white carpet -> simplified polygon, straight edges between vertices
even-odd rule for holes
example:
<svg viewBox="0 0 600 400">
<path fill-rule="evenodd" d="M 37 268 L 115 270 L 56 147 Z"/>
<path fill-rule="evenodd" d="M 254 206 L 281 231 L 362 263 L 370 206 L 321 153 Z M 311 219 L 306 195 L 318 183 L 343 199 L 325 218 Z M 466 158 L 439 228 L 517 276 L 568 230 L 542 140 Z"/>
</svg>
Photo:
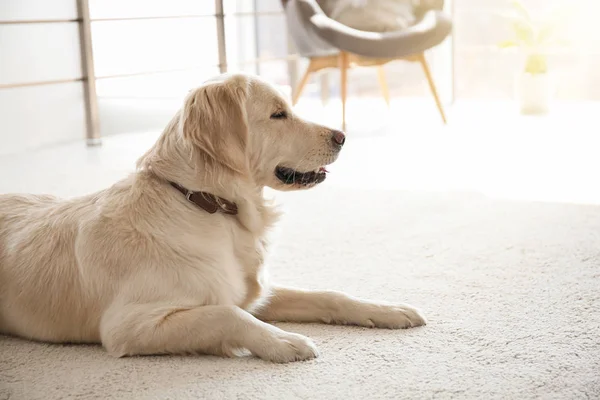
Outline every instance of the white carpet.
<svg viewBox="0 0 600 400">
<path fill-rule="evenodd" d="M 273 278 L 281 283 L 306 287 L 339 289 L 361 297 L 410 303 L 424 310 L 429 322 L 426 327 L 401 331 L 315 325 L 280 324 L 286 329 L 312 337 L 322 353 L 317 360 L 278 366 L 255 359 L 224 359 L 213 357 L 152 357 L 113 359 L 98 346 L 63 346 L 34 343 L 0 336 L 0 399 L 315 399 L 429 399 L 433 398 L 486 399 L 600 399 L 600 206 L 498 201 L 474 194 L 410 192 L 398 189 L 352 188 L 333 181 L 313 191 L 280 196 L 289 211 L 281 226 L 278 243 L 270 261 Z M 37 185 L 30 190 L 75 194 L 89 190 L 121 175 L 119 167 L 89 155 L 89 162 L 104 168 L 72 170 L 69 179 L 48 181 L 48 171 L 38 171 Z M 33 187 L 18 179 L 6 180 L 11 173 L 0 167 L 0 188 L 3 192 Z M 94 178 L 76 187 L 73 182 L 86 171 Z"/>
</svg>

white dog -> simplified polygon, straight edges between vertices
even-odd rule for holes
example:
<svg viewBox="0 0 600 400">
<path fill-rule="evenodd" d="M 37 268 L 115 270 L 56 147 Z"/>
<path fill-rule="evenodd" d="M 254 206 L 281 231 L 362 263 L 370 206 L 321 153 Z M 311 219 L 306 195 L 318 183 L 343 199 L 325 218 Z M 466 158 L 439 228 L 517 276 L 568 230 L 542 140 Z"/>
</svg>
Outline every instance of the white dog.
<svg viewBox="0 0 600 400">
<path fill-rule="evenodd" d="M 278 328 L 263 321 L 319 322 L 390 328 L 406 328 L 426 324 L 419 312 L 408 305 L 377 304 L 332 291 L 311 291 L 280 287 L 270 282 L 262 262 L 268 247 L 264 236 L 277 219 L 277 211 L 262 198 L 263 187 L 290 190 L 310 188 L 322 182 L 326 175 L 325 166 L 335 161 L 345 141 L 344 133 L 301 120 L 273 87 L 258 78 L 244 75 L 223 75 L 192 91 L 155 145 L 139 160 L 137 172 L 106 190 L 71 200 L 35 195 L 0 195 L 0 332 L 47 342 L 101 343 L 114 356 L 175 353 L 202 353 L 231 356 L 243 350 L 268 361 L 285 362 L 315 358 L 318 350 L 310 339 Z"/>
</svg>

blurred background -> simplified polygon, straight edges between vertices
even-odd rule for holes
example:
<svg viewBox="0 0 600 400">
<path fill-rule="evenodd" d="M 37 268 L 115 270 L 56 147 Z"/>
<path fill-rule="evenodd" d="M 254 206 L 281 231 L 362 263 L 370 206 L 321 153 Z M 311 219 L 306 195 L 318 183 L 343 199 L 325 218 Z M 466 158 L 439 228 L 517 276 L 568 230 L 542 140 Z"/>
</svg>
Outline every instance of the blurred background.
<svg viewBox="0 0 600 400">
<path fill-rule="evenodd" d="M 12 157 L 30 157 L 30 152 L 67 144 L 76 146 L 126 142 L 132 154 L 141 154 L 175 112 L 188 90 L 220 72 L 244 71 L 260 75 L 274 82 L 291 97 L 310 60 L 297 53 L 281 0 L 0 0 L 0 156 Z M 406 165 L 383 166 L 389 169 L 431 171 L 430 177 L 438 177 L 452 165 L 466 164 L 450 178 L 463 177 L 484 170 L 484 162 L 506 177 L 507 165 L 518 165 L 513 174 L 519 178 L 533 165 L 568 158 L 567 168 L 582 162 L 584 152 L 596 146 L 596 116 L 600 109 L 600 6 L 596 0 L 524 0 L 521 4 L 503 0 L 446 0 L 442 10 L 452 20 L 452 33 L 440 44 L 425 52 L 449 123 L 443 125 L 421 67 L 416 62 L 394 61 L 384 65 L 391 102 L 389 108 L 383 100 L 376 72 L 371 68 L 352 68 L 348 74 L 347 131 L 350 139 L 365 140 L 356 148 L 385 148 L 394 143 L 406 150 Z M 340 74 L 337 68 L 329 68 L 312 75 L 296 107 L 300 115 L 337 127 L 341 127 Z M 556 39 L 544 44 L 542 59 L 528 60 L 527 30 Z M 515 19 L 525 6 L 532 26 L 524 28 Z M 547 77 L 534 84 L 523 81 L 523 75 Z M 383 158 L 376 150 L 355 157 Z M 525 111 L 527 101 L 541 110 Z M 572 183 L 571 173 L 565 173 L 565 183 Z M 109 159 L 118 156 L 97 150 Z M 355 160 L 349 168 L 362 163 Z M 573 153 L 564 154 L 572 145 Z"/>
</svg>

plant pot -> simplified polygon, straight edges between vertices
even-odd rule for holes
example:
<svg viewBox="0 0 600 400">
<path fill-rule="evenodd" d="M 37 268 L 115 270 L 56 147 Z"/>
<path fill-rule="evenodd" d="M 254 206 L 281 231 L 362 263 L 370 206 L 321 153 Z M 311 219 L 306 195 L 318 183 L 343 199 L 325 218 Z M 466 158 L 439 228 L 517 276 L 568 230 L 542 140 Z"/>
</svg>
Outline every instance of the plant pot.
<svg viewBox="0 0 600 400">
<path fill-rule="evenodd" d="M 515 91 L 521 114 L 530 115 L 534 115 L 545 114 L 549 112 L 550 106 L 554 93 L 554 85 L 552 77 L 549 73 L 534 74 L 523 72 L 517 75 L 515 85 Z"/>
</svg>

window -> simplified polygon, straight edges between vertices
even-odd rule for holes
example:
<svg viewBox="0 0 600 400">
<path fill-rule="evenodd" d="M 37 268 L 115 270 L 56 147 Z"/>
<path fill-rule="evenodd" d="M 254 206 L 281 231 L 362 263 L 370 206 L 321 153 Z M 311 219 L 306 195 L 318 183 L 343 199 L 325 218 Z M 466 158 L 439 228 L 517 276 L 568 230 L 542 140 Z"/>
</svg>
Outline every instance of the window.
<svg viewBox="0 0 600 400">
<path fill-rule="evenodd" d="M 172 116 L 190 87 L 194 87 L 223 70 L 252 72 L 263 75 L 289 91 L 291 63 L 294 59 L 288 44 L 285 17 L 279 0 L 219 0 L 215 1 L 203 0 L 90 0 L 90 11 L 98 101 L 103 135 L 142 130 L 160 130 Z M 225 54 L 219 54 L 222 44 L 225 49 Z"/>
<path fill-rule="evenodd" d="M 458 98 L 510 98 L 513 94 L 515 74 L 519 72 L 523 65 L 523 56 L 515 51 L 499 50 L 498 43 L 511 37 L 511 26 L 500 15 L 510 10 L 510 2 L 503 0 L 454 0 L 454 37 L 455 49 L 454 60 L 456 94 Z M 563 5 L 575 13 L 571 22 L 567 22 L 565 14 L 558 17 L 560 22 L 562 17 L 567 26 L 565 38 L 569 42 L 568 46 L 551 48 L 549 58 L 549 68 L 556 78 L 556 95 L 559 100 L 600 100 L 600 25 L 596 22 L 600 7 L 595 0 L 564 0 L 560 1 L 538 0 L 523 0 L 523 4 L 528 8 L 534 17 L 539 17 L 553 5 Z"/>
<path fill-rule="evenodd" d="M 237 0 L 224 3 L 228 71 L 243 71 L 258 74 L 266 77 L 289 92 L 291 84 L 295 79 L 291 71 L 297 58 L 292 47 L 289 42 L 285 16 L 282 9 L 280 0 Z"/>
</svg>

